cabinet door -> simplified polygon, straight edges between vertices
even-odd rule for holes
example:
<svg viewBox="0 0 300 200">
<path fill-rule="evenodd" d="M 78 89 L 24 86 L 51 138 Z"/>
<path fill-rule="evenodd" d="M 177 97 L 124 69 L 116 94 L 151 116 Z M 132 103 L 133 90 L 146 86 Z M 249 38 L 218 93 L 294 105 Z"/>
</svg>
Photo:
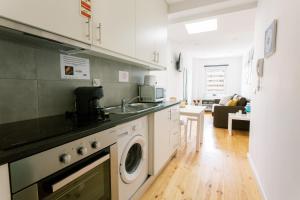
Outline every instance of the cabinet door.
<svg viewBox="0 0 300 200">
<path fill-rule="evenodd" d="M 155 48 L 157 52 L 157 59 L 156 59 L 159 65 L 166 66 L 167 62 L 167 31 L 168 19 L 167 14 L 168 10 L 167 9 L 167 3 L 166 5 L 165 1 L 157 0 L 153 0 L 157 2 L 155 5 L 156 5 L 155 14 L 156 14 L 154 20 L 155 18 L 155 31 L 156 35 L 155 42 Z"/>
<path fill-rule="evenodd" d="M 171 130 L 170 141 L 170 147 L 171 155 L 179 148 L 180 144 L 180 132 L 177 130 L 173 130 L 172 132 Z"/>
<path fill-rule="evenodd" d="M 157 64 L 156 63 L 156 43 L 157 33 L 156 29 L 157 23 L 156 25 L 157 6 L 157 1 L 159 0 L 136 0 L 136 58 L 149 62 Z"/>
<path fill-rule="evenodd" d="M 80 0 L 49 0 L 45 1 L 37 0 L 0 0 L 0 15 L 5 18 L 6 18 L 28 25 L 73 39 L 86 43 L 91 44 L 91 36 L 90 32 L 91 30 L 90 23 L 88 19 L 80 15 Z"/>
<path fill-rule="evenodd" d="M 172 126 L 173 130 L 175 128 L 177 129 L 180 124 L 180 113 L 179 106 L 175 106 L 171 107 L 171 116 Z"/>
<path fill-rule="evenodd" d="M 154 114 L 154 173 L 157 174 L 167 162 L 170 156 L 170 109 L 165 109 Z"/>
<path fill-rule="evenodd" d="M 136 57 L 139 59 L 150 62 L 155 64 L 166 65 L 167 47 L 167 5 L 165 1 L 159 0 L 136 0 Z"/>
<path fill-rule="evenodd" d="M 126 55 L 133 57 L 135 57 L 135 0 L 128 0 L 124 1 L 114 0 L 92 0 L 93 12 L 93 44 L 104 48 L 110 50 Z"/>
<path fill-rule="evenodd" d="M 171 133 L 170 138 L 170 152 L 171 150 L 170 154 L 172 154 L 179 148 L 180 144 L 180 111 L 178 106 L 175 106 L 171 107 L 171 114 L 170 135 Z"/>
</svg>

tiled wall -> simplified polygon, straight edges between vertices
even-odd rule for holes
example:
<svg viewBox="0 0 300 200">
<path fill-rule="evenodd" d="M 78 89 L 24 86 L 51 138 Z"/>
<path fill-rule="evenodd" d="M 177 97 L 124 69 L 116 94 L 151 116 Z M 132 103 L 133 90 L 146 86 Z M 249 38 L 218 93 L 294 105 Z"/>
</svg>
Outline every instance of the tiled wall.
<svg viewBox="0 0 300 200">
<path fill-rule="evenodd" d="M 120 104 L 121 99 L 133 97 L 138 95 L 137 84 L 143 82 L 143 76 L 149 72 L 143 69 L 107 59 L 84 55 L 80 55 L 80 57 L 85 57 L 90 59 L 91 69 L 91 80 L 62 80 L 60 77 L 60 54 L 58 49 L 44 46 L 18 42 L 11 40 L 0 39 L 0 124 L 5 123 L 53 115 L 62 114 L 73 109 L 74 101 L 73 91 L 76 87 L 83 86 L 91 86 L 93 78 L 100 78 L 104 89 L 104 97 L 101 102 L 103 106 L 107 106 Z M 128 71 L 130 78 L 128 83 L 118 83 L 118 70 Z"/>
</svg>

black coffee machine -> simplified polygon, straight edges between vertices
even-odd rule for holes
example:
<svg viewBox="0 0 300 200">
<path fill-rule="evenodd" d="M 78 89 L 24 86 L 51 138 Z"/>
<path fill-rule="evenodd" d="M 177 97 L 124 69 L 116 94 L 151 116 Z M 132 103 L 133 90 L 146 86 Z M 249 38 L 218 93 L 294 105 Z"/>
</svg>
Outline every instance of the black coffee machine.
<svg viewBox="0 0 300 200">
<path fill-rule="evenodd" d="M 102 86 L 98 86 L 100 87 L 79 87 L 75 90 L 76 102 L 76 114 L 79 120 L 98 120 L 103 121 L 108 119 L 109 117 L 102 109 L 100 105 L 100 99 L 104 96 L 103 94 L 103 90 Z"/>
</svg>

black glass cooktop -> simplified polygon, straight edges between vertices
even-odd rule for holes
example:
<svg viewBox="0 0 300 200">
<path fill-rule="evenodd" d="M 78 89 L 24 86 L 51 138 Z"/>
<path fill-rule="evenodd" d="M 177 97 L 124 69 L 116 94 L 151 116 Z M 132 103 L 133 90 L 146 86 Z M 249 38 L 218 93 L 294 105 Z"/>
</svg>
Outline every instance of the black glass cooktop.
<svg viewBox="0 0 300 200">
<path fill-rule="evenodd" d="M 55 116 L 36 119 L 23 121 L 12 123 L 4 124 L 0 125 L 0 150 L 6 150 L 17 147 L 36 142 L 64 134 L 74 131 L 86 128 L 87 127 L 95 125 L 99 125 L 99 123 L 104 123 L 108 120 L 103 121 L 95 120 L 75 120 L 71 118 L 68 118 L 64 115 L 58 115 L 60 116 Z"/>
</svg>

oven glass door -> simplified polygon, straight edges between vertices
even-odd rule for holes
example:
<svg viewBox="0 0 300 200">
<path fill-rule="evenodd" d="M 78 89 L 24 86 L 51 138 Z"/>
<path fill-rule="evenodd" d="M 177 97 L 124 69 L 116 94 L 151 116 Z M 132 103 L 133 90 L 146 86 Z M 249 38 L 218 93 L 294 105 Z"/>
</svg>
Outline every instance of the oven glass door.
<svg viewBox="0 0 300 200">
<path fill-rule="evenodd" d="M 164 92 L 164 88 L 156 88 L 156 99 L 161 99 L 165 97 Z"/>
<path fill-rule="evenodd" d="M 99 160 L 92 163 L 84 168 L 57 182 L 51 185 L 52 193 L 46 197 L 41 199 L 50 200 L 106 200 L 111 199 L 110 176 L 110 159 L 106 157 L 106 160 Z"/>
</svg>

